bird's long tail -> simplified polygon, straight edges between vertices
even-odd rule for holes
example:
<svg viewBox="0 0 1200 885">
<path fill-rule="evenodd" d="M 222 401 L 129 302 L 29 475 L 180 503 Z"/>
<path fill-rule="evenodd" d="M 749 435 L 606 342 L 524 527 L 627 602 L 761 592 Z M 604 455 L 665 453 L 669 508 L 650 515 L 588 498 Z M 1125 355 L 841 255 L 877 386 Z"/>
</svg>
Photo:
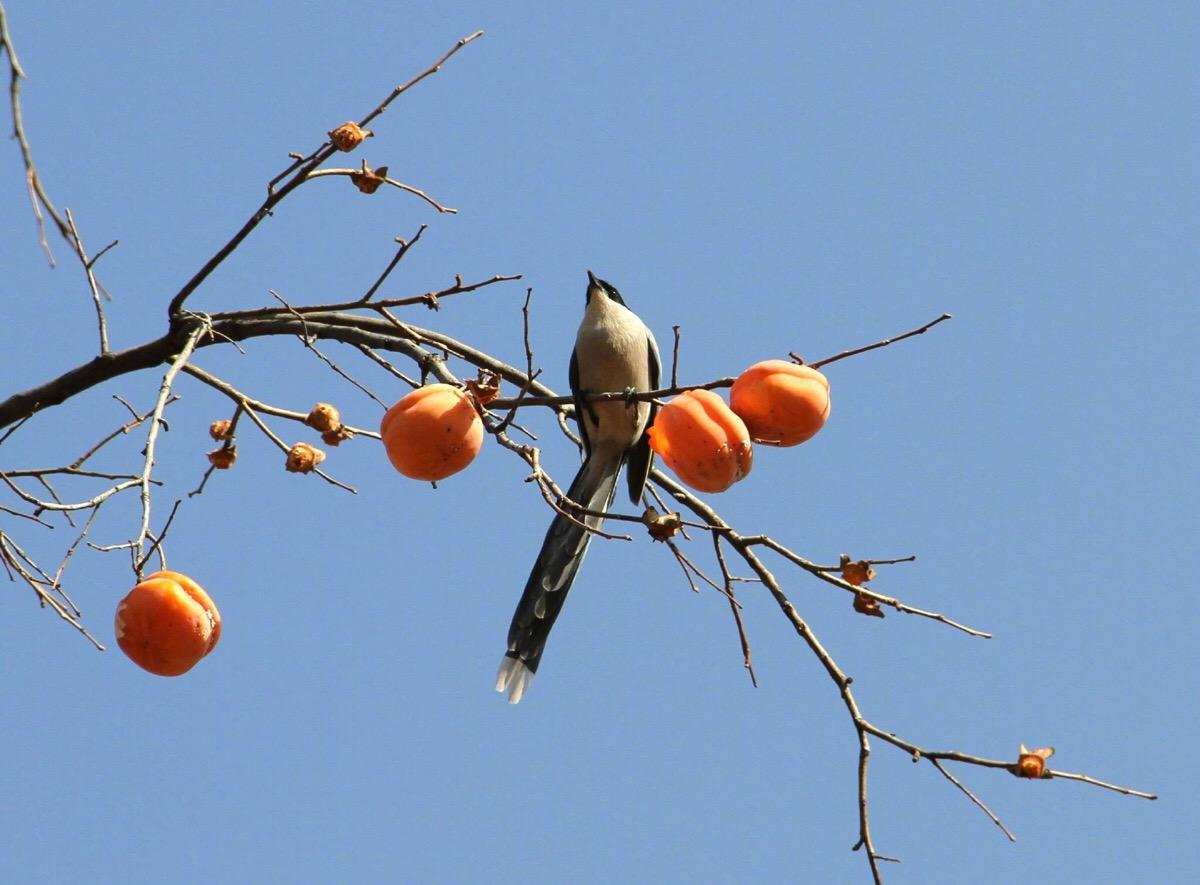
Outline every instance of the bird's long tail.
<svg viewBox="0 0 1200 885">
<path fill-rule="evenodd" d="M 552 521 L 513 617 L 508 634 L 508 649 L 497 673 L 496 691 L 508 693 L 510 703 L 518 703 L 529 686 L 538 667 L 547 639 L 587 550 L 591 535 L 579 522 L 596 529 L 602 520 L 592 516 L 572 518 L 559 513 Z M 568 498 L 590 510 L 606 511 L 611 502 L 623 459 L 622 453 L 593 450 L 578 472 L 568 491 Z"/>
</svg>

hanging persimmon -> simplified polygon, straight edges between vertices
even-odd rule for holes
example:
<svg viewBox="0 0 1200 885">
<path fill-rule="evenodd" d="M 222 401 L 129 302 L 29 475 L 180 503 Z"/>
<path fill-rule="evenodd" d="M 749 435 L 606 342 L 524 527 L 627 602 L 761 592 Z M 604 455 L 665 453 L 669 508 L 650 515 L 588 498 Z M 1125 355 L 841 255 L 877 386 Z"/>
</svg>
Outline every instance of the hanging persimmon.
<svg viewBox="0 0 1200 885">
<path fill-rule="evenodd" d="M 830 414 L 829 383 L 823 374 L 810 367 L 776 359 L 757 363 L 744 371 L 736 380 L 731 389 L 731 408 L 744 420 L 754 442 L 776 446 L 793 446 L 811 439 L 824 425 Z"/>
<path fill-rule="evenodd" d="M 410 478 L 428 481 L 442 480 L 460 471 L 470 464 L 481 448 L 484 432 L 482 421 L 469 394 L 450 384 L 438 383 L 417 388 L 396 403 L 383 417 L 380 430 L 384 447 L 393 466 L 401 473 Z"/>
<path fill-rule="evenodd" d="M 649 432 L 650 445 L 685 484 L 703 492 L 713 493 L 724 491 L 749 473 L 752 465 L 752 446 L 746 426 L 717 393 L 707 390 L 689 390 L 674 398 L 660 409 Z"/>
<path fill-rule="evenodd" d="M 118 605 L 113 623 L 119 648 L 137 665 L 154 674 L 164 676 L 178 676 L 188 671 L 215 648 L 221 635 L 221 618 L 216 606 L 206 592 L 190 577 L 174 571 L 158 571 L 142 579 Z"/>
</svg>

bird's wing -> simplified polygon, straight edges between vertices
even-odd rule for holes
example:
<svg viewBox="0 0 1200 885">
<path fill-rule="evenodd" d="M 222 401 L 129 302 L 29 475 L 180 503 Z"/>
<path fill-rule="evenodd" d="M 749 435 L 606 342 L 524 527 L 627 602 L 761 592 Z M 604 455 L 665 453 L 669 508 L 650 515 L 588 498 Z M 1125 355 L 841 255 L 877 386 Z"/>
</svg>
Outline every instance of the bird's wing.
<svg viewBox="0 0 1200 885">
<path fill-rule="evenodd" d="M 627 478 L 630 496 L 634 504 L 638 504 L 652 465 L 653 453 L 650 447 L 648 430 L 653 425 L 658 409 L 657 404 L 651 402 L 645 430 L 640 438 L 629 451 L 627 463 Z M 661 371 L 661 360 L 658 347 L 653 334 L 647 331 L 648 367 L 649 390 L 658 389 L 660 385 Z"/>
<path fill-rule="evenodd" d="M 585 458 L 591 453 L 591 444 L 587 432 L 584 416 L 585 403 L 581 395 L 577 352 L 573 348 L 570 360 L 569 369 L 569 384 L 574 400 L 576 422 L 583 445 Z"/>
</svg>

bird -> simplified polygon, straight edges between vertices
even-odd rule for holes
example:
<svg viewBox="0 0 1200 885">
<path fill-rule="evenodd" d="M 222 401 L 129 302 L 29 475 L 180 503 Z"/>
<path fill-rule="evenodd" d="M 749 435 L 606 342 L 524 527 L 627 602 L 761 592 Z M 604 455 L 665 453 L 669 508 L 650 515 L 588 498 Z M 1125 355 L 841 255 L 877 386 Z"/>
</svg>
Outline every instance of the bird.
<svg viewBox="0 0 1200 885">
<path fill-rule="evenodd" d="M 657 404 L 631 399 L 634 393 L 658 389 L 662 363 L 656 339 L 644 322 L 627 307 L 617 288 L 588 270 L 585 308 L 570 361 L 569 380 L 584 458 L 566 496 L 589 511 L 606 512 L 615 496 L 619 473 L 625 466 L 629 495 L 635 505 L 640 501 L 653 461 L 647 430 L 653 424 Z M 571 517 L 559 512 L 549 526 L 510 625 L 506 650 L 497 674 L 495 690 L 508 695 L 509 704 L 518 704 L 529 688 L 541 660 L 550 633 L 586 553 L 592 533 L 581 524 L 595 530 L 604 520 L 596 515 Z M 626 400 L 588 401 L 588 393 L 625 391 Z"/>
</svg>

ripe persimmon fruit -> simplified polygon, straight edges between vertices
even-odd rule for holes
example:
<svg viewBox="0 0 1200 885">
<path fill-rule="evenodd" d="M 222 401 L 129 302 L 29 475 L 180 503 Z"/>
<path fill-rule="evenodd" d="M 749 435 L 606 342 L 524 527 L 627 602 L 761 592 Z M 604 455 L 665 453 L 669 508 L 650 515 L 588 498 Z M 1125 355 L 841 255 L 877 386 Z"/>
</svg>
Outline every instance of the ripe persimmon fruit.
<svg viewBox="0 0 1200 885">
<path fill-rule="evenodd" d="M 815 369 L 783 360 L 774 359 L 757 363 L 744 371 L 733 384 L 730 397 L 732 410 L 745 422 L 754 442 L 781 447 L 797 445 L 811 439 L 823 426 L 830 414 L 829 382 L 824 375 Z"/>
<path fill-rule="evenodd" d="M 135 664 L 152 673 L 163 676 L 178 676 L 190 670 L 217 645 L 221 632 L 221 618 L 216 606 L 206 592 L 190 577 L 174 571 L 160 571 L 144 577 L 117 606 L 114 627 L 118 645 Z"/>
<path fill-rule="evenodd" d="M 700 491 L 712 493 L 724 491 L 749 473 L 752 465 L 752 445 L 746 425 L 725 403 L 719 395 L 709 390 L 691 390 L 683 393 L 665 404 L 659 411 L 649 432 L 650 446 L 679 477 L 684 483 Z"/>
<path fill-rule="evenodd" d="M 392 465 L 406 477 L 428 481 L 442 480 L 460 471 L 470 464 L 480 450 L 484 434 L 483 423 L 469 394 L 450 384 L 438 383 L 417 388 L 396 403 L 383 417 L 380 430 L 385 450 Z"/>
</svg>

